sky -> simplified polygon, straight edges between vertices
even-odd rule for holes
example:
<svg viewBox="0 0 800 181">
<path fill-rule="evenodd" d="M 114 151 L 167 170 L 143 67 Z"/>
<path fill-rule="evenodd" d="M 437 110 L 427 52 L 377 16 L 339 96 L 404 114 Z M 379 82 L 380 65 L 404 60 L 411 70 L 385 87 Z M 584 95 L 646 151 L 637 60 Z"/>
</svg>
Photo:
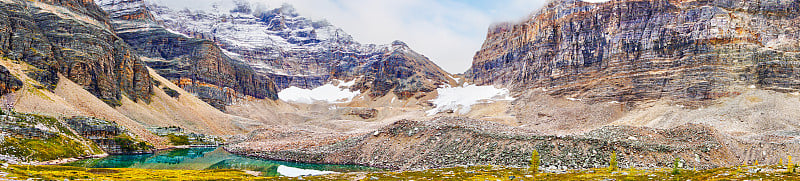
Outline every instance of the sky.
<svg viewBox="0 0 800 181">
<path fill-rule="evenodd" d="M 284 3 L 293 5 L 300 15 L 317 20 L 325 19 L 334 25 L 342 29 L 362 44 L 388 44 L 395 40 L 400 40 L 407 43 L 412 49 L 426 56 L 448 72 L 453 73 L 464 73 L 471 65 L 473 56 L 481 47 L 488 29 L 492 24 L 511 21 L 518 22 L 523 20 L 532 13 L 538 10 L 545 4 L 546 0 L 247 0 L 254 4 L 261 4 L 271 9 L 279 7 Z M 172 8 L 209 9 L 212 3 L 232 6 L 232 0 L 153 0 Z"/>
</svg>

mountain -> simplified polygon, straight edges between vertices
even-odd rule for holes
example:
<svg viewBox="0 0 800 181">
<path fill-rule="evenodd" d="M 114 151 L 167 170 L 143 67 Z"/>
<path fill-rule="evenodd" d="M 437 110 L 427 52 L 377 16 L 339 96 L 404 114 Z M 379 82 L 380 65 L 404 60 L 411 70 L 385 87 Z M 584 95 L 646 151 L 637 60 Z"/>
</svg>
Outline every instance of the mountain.
<svg viewBox="0 0 800 181">
<path fill-rule="evenodd" d="M 800 5 L 797 1 L 752 1 L 734 0 L 700 1 L 636 0 L 618 0 L 601 3 L 592 3 L 576 0 L 550 1 L 544 8 L 520 22 L 501 23 L 491 27 L 481 50 L 476 53 L 472 67 L 464 74 L 470 81 L 480 85 L 495 85 L 510 88 L 519 99 L 510 107 L 519 125 L 530 125 L 554 134 L 581 133 L 608 125 L 644 126 L 667 129 L 689 123 L 705 124 L 743 139 L 763 140 L 776 135 L 791 141 L 800 115 L 795 114 L 798 103 L 794 97 L 800 89 L 800 73 L 797 64 L 800 60 L 800 34 L 796 30 L 799 23 Z"/>
<path fill-rule="evenodd" d="M 234 153 L 280 160 L 318 163 L 355 164 L 406 170 L 412 170 L 469 165 L 504 165 L 518 167 L 528 166 L 533 150 L 540 154 L 541 165 L 549 170 L 607 167 L 612 153 L 624 167 L 637 168 L 671 167 L 676 159 L 683 168 L 715 168 L 757 162 L 774 164 L 787 155 L 795 156 L 800 138 L 800 93 L 798 65 L 800 58 L 797 26 L 800 21 L 800 3 L 796 1 L 755 1 L 733 0 L 698 1 L 658 0 L 614 0 L 602 3 L 592 3 L 576 0 L 553 0 L 523 21 L 502 23 L 490 27 L 485 42 L 474 58 L 472 66 L 464 75 L 468 83 L 509 88 L 514 101 L 480 104 L 462 113 L 432 112 L 436 117 L 412 117 L 365 132 L 348 132 L 344 134 L 314 133 L 301 134 L 293 131 L 261 129 L 250 133 L 246 139 L 225 146 Z M 475 95 L 465 92 L 450 97 L 464 98 Z M 448 116 L 470 116 L 474 119 Z M 447 101 L 460 102 L 459 98 Z"/>
<path fill-rule="evenodd" d="M 374 98 L 384 96 L 391 91 L 403 100 L 421 92 L 430 92 L 443 85 L 455 83 L 450 74 L 444 71 L 426 57 L 412 50 L 405 43 L 398 41 L 386 45 L 360 44 L 342 30 L 325 21 L 315 21 L 298 14 L 293 7 L 286 5 L 270 10 L 254 10 L 248 3 L 238 2 L 235 9 L 228 11 L 218 9 L 211 12 L 184 10 L 173 10 L 163 6 L 153 5 L 148 6 L 156 20 L 163 24 L 167 28 L 191 37 L 213 41 L 217 44 L 229 55 L 244 62 L 254 68 L 258 74 L 272 78 L 280 91 L 292 86 L 308 89 L 319 87 L 335 79 L 346 81 L 357 80 L 355 86 L 350 88 L 365 92 L 370 91 L 369 95 Z"/>
<path fill-rule="evenodd" d="M 82 86 L 94 95 L 110 105 L 118 106 L 123 96 L 135 101 L 149 101 L 151 93 L 151 79 L 144 64 L 138 57 L 114 32 L 109 29 L 110 25 L 105 13 L 90 1 L 53 1 L 48 0 L 23 3 L 19 1 L 3 1 L 0 25 L 5 28 L 0 29 L 0 49 L 3 57 L 13 60 L 25 62 L 35 67 L 37 71 L 29 74 L 36 80 L 43 83 L 44 87 L 52 90 L 59 80 L 57 74 L 61 74 L 72 81 Z"/>
<path fill-rule="evenodd" d="M 144 62 L 163 76 L 212 105 L 222 110 L 237 99 L 244 99 L 248 96 L 260 99 L 277 99 L 277 93 L 274 83 L 270 78 L 256 74 L 253 68 L 228 56 L 212 41 L 188 37 L 165 28 L 158 23 L 145 5 L 144 1 L 138 0 L 100 0 L 96 3 L 111 15 L 111 24 L 120 37 L 134 49 L 138 55 L 152 58 Z"/>
<path fill-rule="evenodd" d="M 18 113 L 24 117 L 35 117 L 39 120 L 62 120 L 77 117 L 89 117 L 112 122 L 126 130 L 125 134 L 135 139 L 149 142 L 157 148 L 165 148 L 173 144 L 167 138 L 154 134 L 156 127 L 179 127 L 187 133 L 221 136 L 245 133 L 264 125 L 252 120 L 223 113 L 159 75 L 148 67 L 146 62 L 155 60 L 143 56 L 120 37 L 107 13 L 92 1 L 34 1 L 10 0 L 0 2 L 0 67 L 0 72 L 3 109 L 12 114 Z M 65 123 L 58 122 L 56 126 L 63 127 Z M 236 75 L 247 74 L 243 70 Z M 36 125 L 34 120 L 30 125 Z"/>
<path fill-rule="evenodd" d="M 507 86 L 519 92 L 526 90 L 541 89 L 550 95 L 565 96 L 592 102 L 633 102 L 645 100 L 668 99 L 693 107 L 708 105 L 709 101 L 741 94 L 736 88 L 754 86 L 760 89 L 788 92 L 800 91 L 797 63 L 800 59 L 797 28 L 800 2 L 794 1 L 755 1 L 733 0 L 703 1 L 631 0 L 616 0 L 605 3 L 590 3 L 577 0 L 551 1 L 542 11 L 519 23 L 503 23 L 491 27 L 481 50 L 476 53 L 472 67 L 466 72 L 466 76 L 477 84 L 490 84 Z"/>
</svg>

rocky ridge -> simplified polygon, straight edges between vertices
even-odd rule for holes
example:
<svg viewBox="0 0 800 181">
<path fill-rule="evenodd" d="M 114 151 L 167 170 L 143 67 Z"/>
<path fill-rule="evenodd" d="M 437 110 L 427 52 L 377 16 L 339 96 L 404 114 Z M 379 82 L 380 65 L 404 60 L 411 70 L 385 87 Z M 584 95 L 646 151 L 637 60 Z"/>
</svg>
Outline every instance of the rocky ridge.
<svg viewBox="0 0 800 181">
<path fill-rule="evenodd" d="M 13 164 L 28 163 L 33 163 L 58 159 L 89 156 L 89 155 L 103 153 L 103 151 L 94 144 L 72 131 L 67 125 L 56 119 L 32 114 L 27 114 L 4 110 L 0 110 L 0 147 L 0 160 Z"/>
<path fill-rule="evenodd" d="M 146 142 L 140 141 L 132 138 L 129 134 L 132 134 L 123 127 L 116 124 L 116 123 L 96 118 L 82 117 L 65 118 L 66 125 L 70 127 L 79 135 L 87 139 L 91 140 L 101 148 L 108 154 L 135 154 L 154 153 L 154 147 Z"/>
<path fill-rule="evenodd" d="M 280 91 L 291 86 L 309 89 L 321 86 L 335 80 L 358 80 L 353 88 L 365 92 L 370 91 L 370 97 L 381 97 L 390 92 L 404 99 L 420 92 L 429 92 L 442 85 L 456 83 L 449 74 L 422 55 L 413 51 L 404 42 L 396 41 L 388 45 L 360 44 L 342 30 L 324 21 L 315 21 L 299 15 L 289 4 L 276 9 L 259 11 L 255 10 L 248 4 L 240 2 L 235 9 L 226 12 L 218 9 L 212 12 L 184 10 L 179 11 L 155 4 L 148 6 L 156 19 L 170 29 L 190 37 L 214 41 L 229 55 L 236 59 L 240 59 L 255 69 L 258 74 L 272 78 Z"/>
<path fill-rule="evenodd" d="M 212 105 L 223 110 L 225 106 L 230 104 L 239 99 L 244 99 L 248 96 L 260 99 L 277 99 L 277 92 L 273 81 L 268 77 L 256 74 L 252 67 L 231 58 L 212 41 L 187 37 L 187 36 L 164 28 L 154 18 L 142 0 L 101 0 L 96 3 L 109 13 L 112 20 L 111 24 L 120 37 L 133 47 L 139 55 L 149 57 L 145 63 L 163 76 Z"/>
<path fill-rule="evenodd" d="M 518 92 L 540 88 L 550 95 L 569 97 L 591 102 L 632 102 L 665 98 L 689 106 L 701 106 L 721 97 L 735 96 L 741 93 L 732 87 L 754 87 L 785 92 L 795 92 L 800 91 L 797 63 L 800 59 L 797 26 L 800 22 L 800 3 L 796 1 L 756 1 L 734 0 L 699 1 L 645 0 L 615 0 L 603 3 L 590 3 L 578 0 L 551 1 L 541 10 L 520 23 L 503 23 L 491 27 L 481 50 L 475 54 L 473 65 L 466 73 L 466 77 L 478 84 L 484 85 L 489 84 L 507 86 Z"/>
</svg>

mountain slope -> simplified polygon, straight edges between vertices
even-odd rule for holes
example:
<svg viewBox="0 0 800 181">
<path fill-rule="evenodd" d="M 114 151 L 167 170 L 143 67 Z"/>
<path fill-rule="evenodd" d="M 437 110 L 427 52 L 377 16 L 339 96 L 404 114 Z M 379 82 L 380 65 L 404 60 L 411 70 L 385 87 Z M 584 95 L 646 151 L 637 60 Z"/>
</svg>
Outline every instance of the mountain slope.
<svg viewBox="0 0 800 181">
<path fill-rule="evenodd" d="M 0 71 L 0 78 L 7 81 L 2 84 L 3 109 L 10 109 L 18 112 L 29 113 L 61 119 L 75 116 L 94 117 L 114 122 L 128 130 L 136 137 L 149 142 L 160 148 L 165 148 L 171 144 L 166 138 L 157 136 L 153 132 L 153 128 L 174 126 L 182 127 L 187 132 L 221 136 L 245 133 L 263 126 L 251 120 L 226 114 L 212 107 L 146 67 L 144 61 L 115 32 L 110 24 L 106 13 L 91 1 L 0 1 L 0 15 L 5 17 L 0 22 L 0 56 L 0 64 L 6 71 Z"/>
<path fill-rule="evenodd" d="M 618 0 L 597 4 L 574 0 L 552 1 L 542 10 L 521 23 L 505 23 L 491 27 L 482 48 L 475 56 L 472 68 L 465 75 L 478 84 L 508 85 L 518 92 L 540 88 L 550 95 L 565 96 L 595 102 L 619 101 L 624 102 L 667 98 L 688 106 L 706 105 L 709 100 L 741 94 L 732 87 L 756 86 L 763 89 L 793 92 L 800 90 L 797 63 L 800 59 L 800 48 L 798 31 L 800 4 L 796 1 L 754 1 L 732 0 L 708 1 L 630 0 Z"/>
</svg>

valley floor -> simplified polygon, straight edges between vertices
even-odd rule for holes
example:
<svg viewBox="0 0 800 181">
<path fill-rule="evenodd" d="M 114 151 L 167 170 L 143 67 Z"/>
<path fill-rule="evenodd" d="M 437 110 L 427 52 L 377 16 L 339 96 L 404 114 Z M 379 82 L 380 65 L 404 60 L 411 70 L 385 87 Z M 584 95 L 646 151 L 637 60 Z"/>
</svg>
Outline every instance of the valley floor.
<svg viewBox="0 0 800 181">
<path fill-rule="evenodd" d="M 624 169 L 613 171 L 606 168 L 579 170 L 561 170 L 535 174 L 526 168 L 513 168 L 494 166 L 457 167 L 416 171 L 396 172 L 363 172 L 303 177 L 261 177 L 250 175 L 246 171 L 234 170 L 161 170 L 122 168 L 107 169 L 103 168 L 88 168 L 61 166 L 33 166 L 11 165 L 0 169 L 0 179 L 23 180 L 33 179 L 56 180 L 78 180 L 82 179 L 103 180 L 604 180 L 608 179 L 621 180 L 757 180 L 800 180 L 800 174 L 784 166 L 747 166 L 720 168 L 699 171 L 683 170 L 663 169 Z"/>
</svg>

